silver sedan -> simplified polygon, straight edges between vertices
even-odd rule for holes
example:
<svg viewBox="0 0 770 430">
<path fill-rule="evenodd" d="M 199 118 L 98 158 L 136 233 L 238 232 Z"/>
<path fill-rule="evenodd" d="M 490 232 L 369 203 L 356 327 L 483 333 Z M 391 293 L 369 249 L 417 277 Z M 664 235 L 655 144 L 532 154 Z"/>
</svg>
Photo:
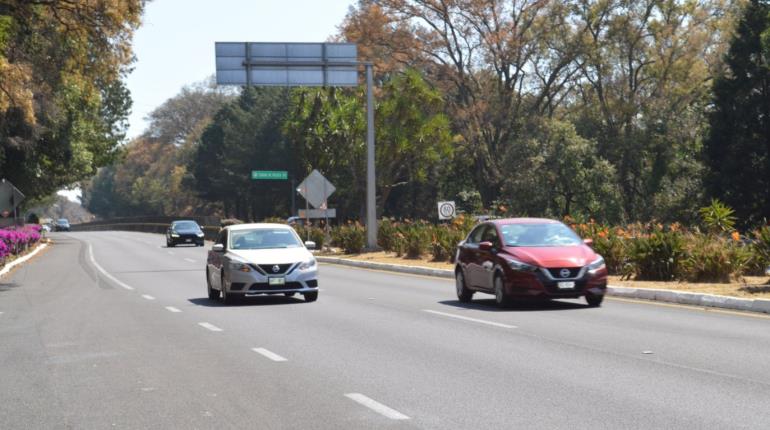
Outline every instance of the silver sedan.
<svg viewBox="0 0 770 430">
<path fill-rule="evenodd" d="M 266 294 L 281 294 L 292 296 L 298 293 L 303 295 L 306 301 L 311 302 L 317 300 L 318 295 L 317 266 L 316 260 L 309 250 L 316 246 L 312 241 L 303 243 L 292 227 L 280 224 L 242 224 L 225 227 L 220 233 L 207 258 L 206 276 L 208 295 L 209 299 L 216 300 L 221 296 L 224 303 L 229 304 L 237 297 Z"/>
</svg>

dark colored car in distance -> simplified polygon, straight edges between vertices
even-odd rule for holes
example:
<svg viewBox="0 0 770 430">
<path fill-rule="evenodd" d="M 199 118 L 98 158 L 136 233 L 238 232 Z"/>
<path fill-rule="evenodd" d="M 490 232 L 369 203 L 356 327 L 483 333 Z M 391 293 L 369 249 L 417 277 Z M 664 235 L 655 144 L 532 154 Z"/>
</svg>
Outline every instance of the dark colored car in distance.
<svg viewBox="0 0 770 430">
<path fill-rule="evenodd" d="M 69 232 L 71 229 L 68 219 L 62 218 L 63 219 L 58 219 L 54 224 L 54 231 L 65 231 Z"/>
<path fill-rule="evenodd" d="M 166 233 L 166 243 L 167 247 L 173 247 L 182 244 L 186 244 L 200 246 L 204 246 L 204 233 L 199 225 L 195 221 L 187 220 L 177 220 L 172 222 Z"/>
<path fill-rule="evenodd" d="M 584 297 L 591 307 L 600 306 L 605 295 L 607 282 L 607 271 L 603 258 L 590 247 L 590 241 L 584 241 L 570 228 L 559 221 L 535 218 L 512 218 L 485 222 L 476 226 L 458 246 L 455 272 L 457 297 L 462 302 L 469 302 L 475 292 L 494 294 L 497 305 L 504 306 L 518 298 L 551 299 Z"/>
</svg>

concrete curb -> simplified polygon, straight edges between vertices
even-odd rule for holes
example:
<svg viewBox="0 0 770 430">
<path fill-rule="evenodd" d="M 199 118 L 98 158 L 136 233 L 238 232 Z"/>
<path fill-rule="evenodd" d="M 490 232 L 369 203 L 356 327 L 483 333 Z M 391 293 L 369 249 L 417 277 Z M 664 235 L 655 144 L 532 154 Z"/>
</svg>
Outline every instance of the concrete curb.
<svg viewBox="0 0 770 430">
<path fill-rule="evenodd" d="M 13 261 L 5 266 L 0 272 L 0 277 L 1 277 L 8 273 L 14 267 L 30 259 L 31 258 L 43 249 L 49 245 L 46 243 L 40 243 L 34 250 L 27 254 Z"/>
<path fill-rule="evenodd" d="M 746 299 L 726 296 L 659 289 L 634 288 L 615 286 L 608 286 L 607 291 L 608 296 L 638 299 L 705 307 L 764 313 L 770 314 L 770 300 L 764 299 Z M 361 268 L 389 271 L 393 272 L 454 279 L 454 271 L 447 269 L 438 269 L 420 266 L 411 266 L 355 260 L 336 257 L 316 256 L 317 261 L 324 263 L 329 263 Z"/>
<path fill-rule="evenodd" d="M 412 274 L 454 279 L 454 271 L 446 269 L 438 269 L 420 266 L 410 266 L 386 263 L 371 262 L 334 257 L 316 256 L 317 261 L 324 263 L 329 263 L 350 266 L 354 267 L 390 271 L 400 273 Z"/>
</svg>

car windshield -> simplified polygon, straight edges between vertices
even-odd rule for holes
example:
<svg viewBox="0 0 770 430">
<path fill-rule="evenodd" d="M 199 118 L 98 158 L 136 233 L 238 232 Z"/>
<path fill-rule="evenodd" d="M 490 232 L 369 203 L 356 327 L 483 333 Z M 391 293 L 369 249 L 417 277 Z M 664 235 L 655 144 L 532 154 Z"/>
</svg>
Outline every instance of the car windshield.
<svg viewBox="0 0 770 430">
<path fill-rule="evenodd" d="M 60 224 L 67 224 L 68 222 L 68 220 L 66 219 L 59 219 L 58 222 Z"/>
<path fill-rule="evenodd" d="M 184 221 L 180 222 L 177 222 L 173 224 L 173 228 L 175 229 L 182 230 L 199 230 L 199 227 L 197 223 L 190 221 Z"/>
<path fill-rule="evenodd" d="M 543 247 L 577 245 L 582 243 L 581 239 L 569 228 L 565 225 L 561 223 L 545 223 L 543 224 L 510 224 L 501 226 L 501 230 L 504 242 L 508 246 Z"/>
<path fill-rule="evenodd" d="M 292 231 L 287 229 L 279 229 L 261 228 L 250 230 L 240 230 L 232 231 L 230 239 L 231 249 L 255 249 L 286 248 L 303 246 L 296 238 Z"/>
</svg>

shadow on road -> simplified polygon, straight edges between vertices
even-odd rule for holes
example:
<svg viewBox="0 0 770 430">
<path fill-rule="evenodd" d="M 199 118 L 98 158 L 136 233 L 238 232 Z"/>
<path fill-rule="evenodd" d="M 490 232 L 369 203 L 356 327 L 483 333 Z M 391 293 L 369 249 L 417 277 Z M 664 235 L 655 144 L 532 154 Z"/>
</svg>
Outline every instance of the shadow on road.
<svg viewBox="0 0 770 430">
<path fill-rule="evenodd" d="M 14 282 L 0 282 L 0 293 L 2 292 L 9 291 L 12 289 L 20 287 L 20 285 Z"/>
<path fill-rule="evenodd" d="M 225 306 L 220 300 L 212 300 L 205 297 L 188 299 L 188 301 L 198 306 L 213 307 L 234 307 L 257 306 L 261 306 L 284 305 L 305 303 L 300 294 L 298 297 L 286 297 L 282 295 L 275 295 L 271 296 L 260 296 L 240 298 L 236 299 L 232 305 Z"/>
<path fill-rule="evenodd" d="M 532 300 L 528 301 L 520 300 L 504 308 L 497 307 L 494 299 L 482 299 L 480 300 L 474 300 L 469 303 L 463 303 L 457 300 L 448 300 L 438 302 L 447 306 L 491 312 L 520 312 L 577 310 L 590 308 L 587 304 L 554 300 L 550 301 L 536 301 Z"/>
</svg>

